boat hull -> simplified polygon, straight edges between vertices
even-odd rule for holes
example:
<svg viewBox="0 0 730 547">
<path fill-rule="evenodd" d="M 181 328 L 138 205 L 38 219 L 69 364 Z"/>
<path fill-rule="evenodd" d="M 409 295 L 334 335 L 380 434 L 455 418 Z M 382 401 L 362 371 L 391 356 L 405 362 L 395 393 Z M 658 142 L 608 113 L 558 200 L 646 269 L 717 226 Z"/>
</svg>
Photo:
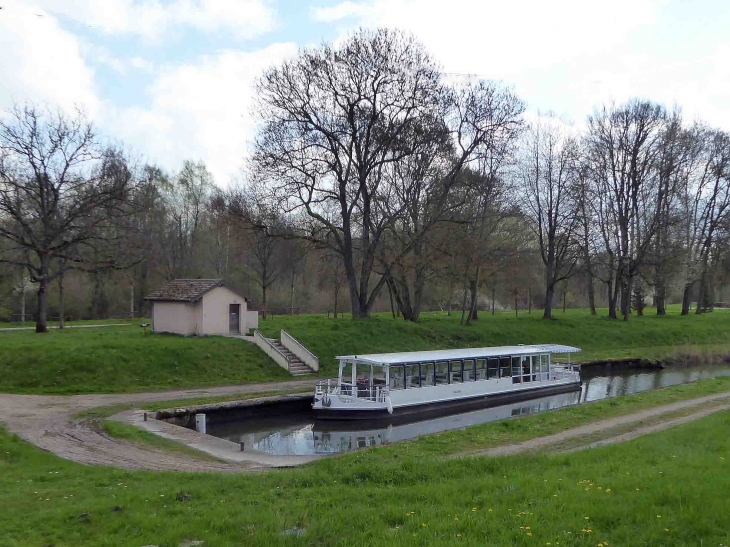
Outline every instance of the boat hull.
<svg viewBox="0 0 730 547">
<path fill-rule="evenodd" d="M 383 407 L 375 407 L 371 409 L 359 407 L 350 409 L 338 407 L 334 408 L 313 407 L 316 419 L 331 420 L 381 420 L 396 421 L 400 418 L 416 415 L 423 418 L 494 406 L 531 399 L 539 395 L 540 397 L 581 390 L 581 385 L 579 381 L 548 385 L 542 385 L 531 388 L 498 393 L 478 394 L 471 396 L 437 401 L 412 404 L 405 406 L 394 406 L 392 415 Z"/>
</svg>

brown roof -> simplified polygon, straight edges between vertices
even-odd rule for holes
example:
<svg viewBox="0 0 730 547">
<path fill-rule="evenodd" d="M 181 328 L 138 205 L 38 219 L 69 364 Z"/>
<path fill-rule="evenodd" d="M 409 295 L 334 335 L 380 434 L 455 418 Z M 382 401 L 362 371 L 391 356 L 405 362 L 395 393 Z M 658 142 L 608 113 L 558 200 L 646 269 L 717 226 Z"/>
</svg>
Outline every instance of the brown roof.
<svg viewBox="0 0 730 547">
<path fill-rule="evenodd" d="M 214 288 L 225 285 L 224 279 L 177 279 L 168 283 L 164 286 L 145 297 L 145 300 L 154 301 L 171 301 L 194 302 L 198 300 L 206 293 Z"/>
</svg>

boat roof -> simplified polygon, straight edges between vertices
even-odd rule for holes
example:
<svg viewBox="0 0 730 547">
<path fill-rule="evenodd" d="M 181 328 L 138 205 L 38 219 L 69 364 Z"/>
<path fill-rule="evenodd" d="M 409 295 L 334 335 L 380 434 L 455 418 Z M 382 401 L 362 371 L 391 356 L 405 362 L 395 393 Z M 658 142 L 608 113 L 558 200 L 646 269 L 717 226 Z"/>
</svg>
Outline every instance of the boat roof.
<svg viewBox="0 0 730 547">
<path fill-rule="evenodd" d="M 388 365 L 464 359 L 487 358 L 491 357 L 519 355 L 528 355 L 544 353 L 558 354 L 563 353 L 578 353 L 582 349 L 570 346 L 554 344 L 536 344 L 534 345 L 500 346 L 496 347 L 474 348 L 388 353 L 341 356 L 335 358 L 339 360 L 355 361 L 364 363 Z"/>
</svg>

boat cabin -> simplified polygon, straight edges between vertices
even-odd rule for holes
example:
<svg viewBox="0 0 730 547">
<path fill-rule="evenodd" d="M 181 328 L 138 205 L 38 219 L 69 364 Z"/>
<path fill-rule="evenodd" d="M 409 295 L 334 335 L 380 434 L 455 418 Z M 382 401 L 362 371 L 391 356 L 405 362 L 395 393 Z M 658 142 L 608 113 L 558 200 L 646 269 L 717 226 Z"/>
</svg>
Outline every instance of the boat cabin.
<svg viewBox="0 0 730 547">
<path fill-rule="evenodd" d="M 339 362 L 338 386 L 341 393 L 360 398 L 379 401 L 382 393 L 436 386 L 502 379 L 510 379 L 512 384 L 525 384 L 555 379 L 564 372 L 572 371 L 569 354 L 579 352 L 579 348 L 557 345 L 532 345 L 528 346 L 512 346 L 362 355 L 343 356 L 337 357 Z M 556 353 L 564 353 L 568 355 L 564 363 L 556 362 L 551 355 Z"/>
</svg>

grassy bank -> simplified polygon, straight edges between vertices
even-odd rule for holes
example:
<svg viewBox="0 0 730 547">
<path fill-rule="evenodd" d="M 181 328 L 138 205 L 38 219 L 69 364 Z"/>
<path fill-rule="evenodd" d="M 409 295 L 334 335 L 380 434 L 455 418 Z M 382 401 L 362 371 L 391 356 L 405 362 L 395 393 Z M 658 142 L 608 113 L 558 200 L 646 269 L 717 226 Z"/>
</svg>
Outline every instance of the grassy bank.
<svg viewBox="0 0 730 547">
<path fill-rule="evenodd" d="M 271 360 L 253 344 L 239 340 L 221 337 L 189 338 L 172 335 L 144 335 L 138 327 L 106 327 L 102 328 L 54 330 L 41 335 L 28 331 L 0 333 L 0 391 L 62 393 L 131 391 L 281 380 L 290 378 L 289 374 Z"/>
<path fill-rule="evenodd" d="M 177 546 L 182 540 L 204 540 L 206 547 L 237 545 L 465 545 L 588 546 L 603 545 L 727 545 L 730 539 L 727 494 L 730 488 L 730 437 L 724 434 L 730 427 L 730 413 L 725 412 L 693 423 L 627 443 L 567 455 L 445 460 L 439 455 L 423 454 L 418 448 L 422 441 L 404 444 L 411 449 L 384 459 L 394 446 L 321 461 L 299 469 L 243 476 L 120 471 L 101 467 L 86 467 L 59 459 L 0 432 L 0 526 L 3 546 L 140 545 Z M 537 415 L 511 423 L 534 420 Z"/>
<path fill-rule="evenodd" d="M 459 317 L 436 312 L 423 314 L 421 321 L 416 324 L 393 318 L 388 314 L 378 314 L 368 320 L 334 319 L 319 315 L 281 316 L 261 321 L 261 331 L 273 337 L 283 328 L 300 340 L 319 357 L 322 375 L 329 376 L 336 372 L 335 356 L 345 354 L 537 343 L 563 343 L 583 348 L 582 360 L 634 357 L 657 358 L 667 355 L 726 355 L 730 353 L 730 312 L 723 311 L 697 316 L 680 316 L 678 308 L 670 308 L 668 315 L 659 317 L 650 313 L 625 322 L 606 319 L 604 310 L 594 317 L 585 310 L 571 310 L 552 321 L 543 321 L 538 310 L 531 314 L 498 313 L 494 317 L 484 312 L 472 326 L 459 326 Z M 129 391 L 284 380 L 288 375 L 251 344 L 222 337 L 188 338 L 166 335 L 143 335 L 138 326 L 54 331 L 41 335 L 26 331 L 0 332 L 0 392 L 78 392 Z"/>
<path fill-rule="evenodd" d="M 268 335 L 274 336 L 282 327 L 296 337 L 318 356 L 326 374 L 331 374 L 337 369 L 333 357 L 340 355 L 395 351 L 402 351 L 540 343 L 557 343 L 577 346 L 583 349 L 580 360 L 631 358 L 655 358 L 682 350 L 702 353 L 709 345 L 714 352 L 730 352 L 730 312 L 721 311 L 697 316 L 680 316 L 678 307 L 672 306 L 666 316 L 655 316 L 650 309 L 643 317 L 632 316 L 627 323 L 606 318 L 606 310 L 599 310 L 598 316 L 591 316 L 587 310 L 569 310 L 564 314 L 558 311 L 553 321 L 542 320 L 540 310 L 529 314 L 523 311 L 517 317 L 512 313 L 498 313 L 493 316 L 485 312 L 470 326 L 459 325 L 459 313 L 450 317 L 440 312 L 424 313 L 419 323 L 410 323 L 400 319 L 394 320 L 390 314 L 379 314 L 367 321 L 337 320 L 320 315 L 280 316 L 262 321 L 259 328 Z"/>
</svg>

